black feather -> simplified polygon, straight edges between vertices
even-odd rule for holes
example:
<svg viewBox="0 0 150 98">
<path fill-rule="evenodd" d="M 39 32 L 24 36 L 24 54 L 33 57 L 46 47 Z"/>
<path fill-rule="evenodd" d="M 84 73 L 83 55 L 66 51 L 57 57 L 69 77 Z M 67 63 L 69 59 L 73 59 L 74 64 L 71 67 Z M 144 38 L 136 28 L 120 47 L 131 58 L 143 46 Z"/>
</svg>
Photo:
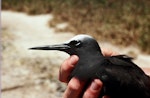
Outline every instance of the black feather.
<svg viewBox="0 0 150 98">
<path fill-rule="evenodd" d="M 104 91 L 103 89 L 104 94 L 111 96 L 111 98 L 150 98 L 150 77 L 145 74 L 138 66 L 131 61 L 131 58 L 123 55 L 119 55 L 117 56 L 108 57 L 104 60 L 107 60 L 102 64 L 104 65 L 101 65 L 100 69 L 96 74 L 99 79 L 104 83 Z"/>
<path fill-rule="evenodd" d="M 78 35 L 73 38 L 67 43 L 65 43 L 57 45 L 49 45 L 47 46 L 30 48 L 30 49 L 43 50 L 56 50 L 63 51 L 71 55 L 77 55 L 79 58 L 79 60 L 75 67 L 70 76 L 70 80 L 72 77 L 76 77 L 81 80 L 86 81 L 89 83 L 92 79 L 99 78 L 103 83 L 103 93 L 99 96 L 100 98 L 104 95 L 108 95 L 112 98 L 150 98 L 150 77 L 146 75 L 142 69 L 132 62 L 132 58 L 125 55 L 120 55 L 108 57 L 104 57 L 101 52 L 101 50 L 96 40 L 91 37 L 92 36 L 86 35 Z"/>
</svg>

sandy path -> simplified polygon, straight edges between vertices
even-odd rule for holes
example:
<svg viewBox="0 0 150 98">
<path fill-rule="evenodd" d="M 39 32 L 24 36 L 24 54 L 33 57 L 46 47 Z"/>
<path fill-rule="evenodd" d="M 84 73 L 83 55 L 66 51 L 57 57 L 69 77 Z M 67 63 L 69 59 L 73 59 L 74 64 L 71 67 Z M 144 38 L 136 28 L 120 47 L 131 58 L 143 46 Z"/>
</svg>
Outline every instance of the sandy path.
<svg viewBox="0 0 150 98">
<path fill-rule="evenodd" d="M 17 38 L 14 43 L 18 49 L 22 50 L 23 54 L 25 53 L 23 52 L 27 52 L 27 55 L 33 54 L 34 55 L 42 55 L 43 52 L 37 54 L 37 51 L 36 53 L 32 51 L 32 53 L 29 53 L 28 48 L 31 47 L 45 44 L 45 45 L 49 44 L 60 43 L 65 41 L 69 39 L 75 35 L 71 33 L 55 33 L 55 29 L 53 28 L 48 27 L 48 21 L 49 21 L 54 18 L 53 17 L 50 13 L 50 15 L 43 15 L 33 16 L 29 16 L 23 13 L 20 13 L 8 11 L 3 11 L 2 14 L 2 28 L 6 28 L 8 29 L 17 36 Z M 99 42 L 101 43 L 101 47 L 108 48 L 117 52 L 122 53 L 129 54 L 129 52 L 134 52 L 132 53 L 136 55 L 136 59 L 135 62 L 142 67 L 149 67 L 150 69 L 150 66 L 148 66 L 150 63 L 150 55 L 145 55 L 140 53 L 140 52 L 136 47 L 132 46 L 124 48 L 118 47 L 110 44 L 106 42 Z M 43 55 L 46 56 L 50 56 L 45 54 Z"/>
<path fill-rule="evenodd" d="M 18 57 L 24 57 L 28 58 L 35 57 L 46 57 L 51 58 L 51 63 L 59 66 L 66 57 L 67 59 L 68 55 L 67 54 L 60 52 L 52 52 L 34 51 L 29 51 L 28 48 L 35 46 L 52 44 L 56 43 L 60 43 L 65 41 L 69 39 L 75 35 L 71 33 L 56 33 L 54 28 L 50 28 L 48 25 L 48 21 L 49 21 L 54 18 L 51 14 L 47 15 L 44 15 L 30 16 L 23 13 L 20 13 L 8 11 L 2 11 L 1 15 L 2 19 L 2 29 L 6 29 L 14 35 L 16 36 L 16 38 L 13 42 L 13 43 L 16 48 L 18 52 Z M 19 89 L 17 89 L 2 93 L 2 97 L 5 98 L 9 98 L 13 96 L 13 94 L 17 96 L 12 98 L 42 98 L 44 95 L 44 98 L 58 98 L 58 97 L 57 93 L 52 94 L 50 96 L 49 91 L 48 89 L 48 92 L 44 92 L 43 96 L 39 93 L 42 92 L 36 84 L 35 88 L 30 87 L 22 87 Z M 132 46 L 125 48 L 115 46 L 110 44 L 106 42 L 100 42 L 102 47 L 121 53 L 129 54 L 131 51 L 135 56 L 136 54 L 136 58 L 135 63 L 136 63 L 141 67 L 146 67 L 150 68 L 150 55 L 146 55 L 142 54 L 141 53 L 137 48 Z M 7 71 L 7 74 L 3 72 L 2 74 L 3 84 L 3 88 L 8 87 L 11 83 L 8 82 L 12 80 L 12 85 L 16 85 L 15 82 L 18 83 L 15 81 L 19 81 L 19 83 L 29 78 L 32 80 L 33 77 L 29 77 L 30 73 L 34 76 L 30 71 L 32 71 L 33 70 L 29 70 L 24 67 L 19 67 L 16 71 L 18 71 L 17 76 L 19 73 L 19 78 L 12 79 L 12 78 L 14 74 L 14 70 L 13 69 L 12 71 L 10 66 L 8 67 L 4 65 L 1 68 Z M 54 89 L 57 85 L 52 83 L 51 83 Z M 44 84 L 45 91 L 47 86 L 47 82 L 46 85 Z M 23 80 L 22 77 L 20 80 L 21 75 L 25 75 L 24 76 Z M 28 89 L 36 92 L 31 93 Z M 25 70 L 18 69 L 23 68 L 27 70 Z M 57 62 L 55 61 L 57 58 Z M 55 72 L 58 72 L 58 68 L 57 71 Z"/>
<path fill-rule="evenodd" d="M 12 43 L 14 45 L 15 49 L 6 49 L 11 51 L 6 52 L 7 54 L 3 53 L 3 57 L 2 76 L 2 88 L 4 92 L 2 93 L 2 97 L 5 98 L 9 98 L 15 95 L 16 96 L 12 98 L 42 98 L 40 97 L 49 98 L 59 98 L 61 93 L 57 92 L 57 88 L 63 87 L 58 85 L 60 85 L 56 79 L 57 79 L 59 66 L 62 62 L 64 59 L 68 57 L 68 55 L 62 52 L 51 52 L 33 51 L 29 51 L 28 48 L 35 46 L 43 45 L 47 45 L 57 43 L 61 43 L 59 42 L 65 41 L 71 37 L 73 37 L 73 34 L 69 33 L 62 33 L 64 34 L 59 33 L 55 34 L 53 28 L 49 28 L 48 25 L 48 21 L 49 21 L 54 17 L 51 15 L 47 15 L 29 16 L 23 13 L 20 13 L 8 11 L 4 11 L 1 13 L 2 17 L 2 29 L 3 29 L 15 36 L 15 38 Z M 50 61 L 49 60 L 50 65 L 58 65 L 55 67 L 56 66 L 51 66 L 48 68 L 53 69 L 48 73 L 53 76 L 55 80 L 50 80 L 46 77 L 49 76 L 46 72 L 43 73 L 35 72 L 33 67 L 37 65 L 31 65 L 33 61 L 34 63 L 39 61 L 40 60 L 34 61 L 30 60 L 35 58 L 38 57 L 42 59 L 46 58 L 47 60 L 47 57 Z M 27 62 L 29 61 L 28 65 L 23 65 L 25 64 L 20 62 Z M 38 66 L 46 68 L 45 67 L 47 63 L 43 63 L 43 66 Z M 45 60 L 41 62 L 49 62 Z M 16 50 L 18 52 L 15 54 Z M 43 88 L 45 91 L 43 92 Z M 44 93 L 40 94 L 42 92 Z"/>
</svg>

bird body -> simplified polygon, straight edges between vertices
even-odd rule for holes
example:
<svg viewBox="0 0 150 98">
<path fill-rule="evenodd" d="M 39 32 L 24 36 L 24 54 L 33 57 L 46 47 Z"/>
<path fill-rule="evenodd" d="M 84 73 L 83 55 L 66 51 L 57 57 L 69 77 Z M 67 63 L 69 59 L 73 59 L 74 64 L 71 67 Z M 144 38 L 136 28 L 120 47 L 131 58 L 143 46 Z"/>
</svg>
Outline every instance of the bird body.
<svg viewBox="0 0 150 98">
<path fill-rule="evenodd" d="M 82 80 L 91 81 L 91 80 L 96 78 L 100 79 L 103 83 L 103 92 L 100 96 L 99 98 L 104 95 L 107 95 L 111 97 L 109 98 L 150 98 L 150 77 L 144 73 L 142 69 L 132 62 L 132 58 L 125 55 L 119 55 L 107 57 L 103 56 L 100 49 L 99 45 L 95 39 L 88 35 L 78 35 L 73 38 L 65 43 L 56 45 L 50 45 L 39 47 L 35 47 L 30 49 L 43 50 L 56 50 L 63 51 L 71 55 L 77 55 L 79 58 L 79 60 L 75 67 L 70 76 L 70 80 L 72 77 L 76 77 Z"/>
</svg>

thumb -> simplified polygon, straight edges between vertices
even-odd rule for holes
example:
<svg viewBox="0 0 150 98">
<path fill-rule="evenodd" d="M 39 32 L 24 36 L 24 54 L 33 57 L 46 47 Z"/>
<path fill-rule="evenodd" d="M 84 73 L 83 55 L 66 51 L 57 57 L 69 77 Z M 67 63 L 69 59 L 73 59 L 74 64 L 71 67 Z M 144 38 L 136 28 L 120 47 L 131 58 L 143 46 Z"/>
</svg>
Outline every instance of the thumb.
<svg viewBox="0 0 150 98">
<path fill-rule="evenodd" d="M 102 88 L 102 84 L 103 85 L 101 81 L 99 79 L 95 79 L 87 89 L 83 95 L 83 98 L 98 98 L 99 95 Z"/>
</svg>

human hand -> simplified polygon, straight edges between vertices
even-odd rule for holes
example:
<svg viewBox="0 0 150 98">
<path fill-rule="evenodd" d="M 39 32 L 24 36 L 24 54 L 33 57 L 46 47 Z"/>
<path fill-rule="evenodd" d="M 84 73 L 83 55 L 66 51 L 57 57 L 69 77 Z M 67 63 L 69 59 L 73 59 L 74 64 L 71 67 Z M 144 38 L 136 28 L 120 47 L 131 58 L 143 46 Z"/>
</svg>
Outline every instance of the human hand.
<svg viewBox="0 0 150 98">
<path fill-rule="evenodd" d="M 79 59 L 76 55 L 74 55 L 72 56 L 66 60 L 65 60 L 60 69 L 60 71 L 59 80 L 63 82 L 68 83 L 67 89 L 66 89 L 63 97 L 66 98 L 78 98 L 82 96 L 84 98 L 98 98 L 99 95 L 102 88 L 102 84 L 103 85 L 101 81 L 98 79 L 94 79 L 89 86 L 85 91 L 83 91 L 84 85 L 85 87 L 85 82 L 73 77 L 69 82 L 68 78 L 75 66 Z M 117 55 L 117 53 L 107 49 L 106 51 L 106 49 L 102 49 L 103 54 L 104 56 L 108 56 Z M 149 75 L 150 75 L 150 69 L 146 68 L 143 68 L 143 69 L 145 72 L 146 73 Z M 109 98 L 109 96 L 103 96 L 103 98 Z"/>
<path fill-rule="evenodd" d="M 68 78 L 75 66 L 79 59 L 76 55 L 74 55 L 72 56 L 66 60 L 65 60 L 60 69 L 59 80 L 65 83 L 68 83 L 67 89 L 66 89 L 63 97 L 66 98 L 78 98 L 82 96 L 84 98 L 98 98 L 99 95 L 102 88 L 102 84 L 103 85 L 101 81 L 98 79 L 94 79 L 86 90 L 84 92 L 83 90 L 86 83 L 84 81 L 80 81 L 80 80 L 74 77 L 69 81 Z M 106 49 L 104 50 L 103 51 L 103 55 L 106 56 L 110 56 L 118 54 L 116 53 Z M 103 98 L 109 98 L 108 96 L 104 96 Z"/>
</svg>

